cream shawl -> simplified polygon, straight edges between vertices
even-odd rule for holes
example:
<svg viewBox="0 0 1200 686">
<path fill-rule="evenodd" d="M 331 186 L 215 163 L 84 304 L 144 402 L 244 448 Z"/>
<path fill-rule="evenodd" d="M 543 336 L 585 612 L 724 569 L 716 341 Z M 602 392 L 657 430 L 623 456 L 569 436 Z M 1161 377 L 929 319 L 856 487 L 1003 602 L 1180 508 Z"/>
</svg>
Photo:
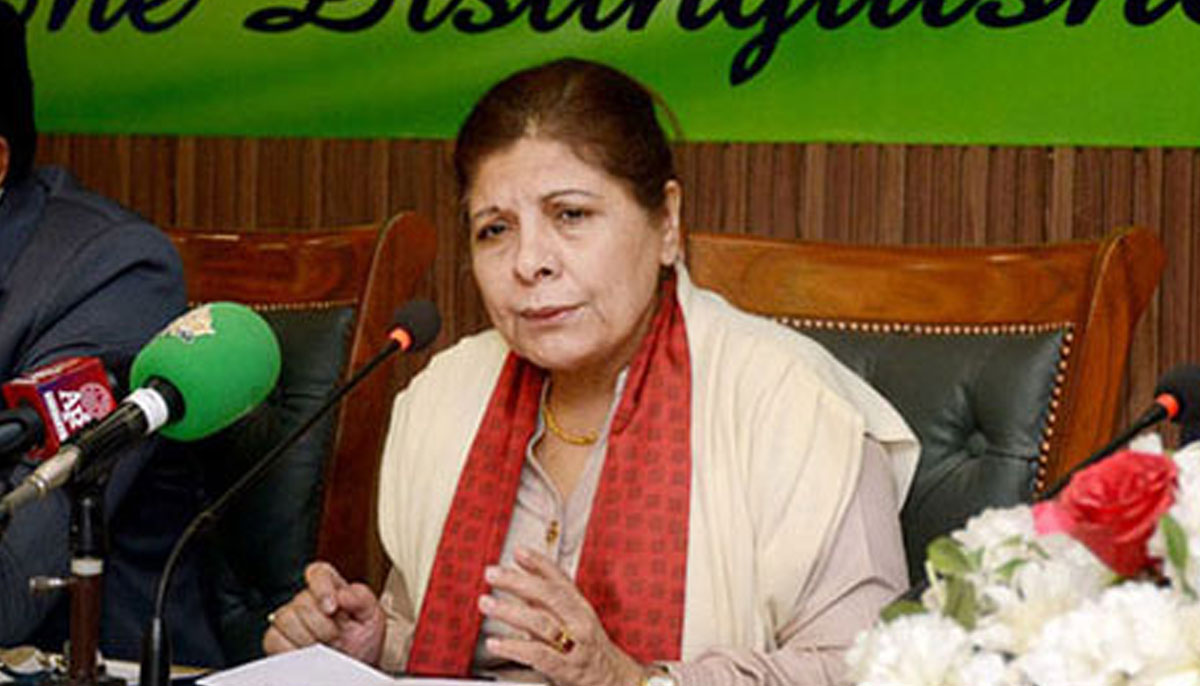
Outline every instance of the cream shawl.
<svg viewBox="0 0 1200 686">
<path fill-rule="evenodd" d="M 903 502 L 919 453 L 916 439 L 895 410 L 856 375 L 844 368 L 818 344 L 774 322 L 740 312 L 713 293 L 692 286 L 684 267 L 678 267 L 678 294 L 687 330 L 692 372 L 692 474 L 687 578 L 682 655 L 684 660 L 711 646 L 737 646 L 763 650 L 775 649 L 775 636 L 813 579 L 817 561 L 826 553 L 857 481 L 865 434 L 880 442 L 889 455 L 899 502 Z M 435 357 L 396 400 L 381 467 L 379 503 L 380 534 L 386 551 L 409 593 L 408 603 L 417 617 L 459 475 L 509 349 L 494 329 L 466 339 Z"/>
</svg>

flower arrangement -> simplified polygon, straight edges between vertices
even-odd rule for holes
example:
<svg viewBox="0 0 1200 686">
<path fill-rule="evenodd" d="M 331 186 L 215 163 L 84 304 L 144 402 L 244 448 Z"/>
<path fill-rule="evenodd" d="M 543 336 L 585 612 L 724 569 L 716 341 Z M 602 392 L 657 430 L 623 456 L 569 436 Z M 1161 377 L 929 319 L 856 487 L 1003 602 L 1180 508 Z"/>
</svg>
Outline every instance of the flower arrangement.
<svg viewBox="0 0 1200 686">
<path fill-rule="evenodd" d="M 1166 457 L 1155 439 L 1150 447 L 1124 451 L 1079 472 L 1054 500 L 982 512 L 960 529 L 931 543 L 925 567 L 930 583 L 919 601 L 901 600 L 886 609 L 878 626 L 859 635 L 847 657 L 851 679 L 863 686 L 1110 686 L 1200 686 L 1200 446 L 1194 445 Z"/>
</svg>

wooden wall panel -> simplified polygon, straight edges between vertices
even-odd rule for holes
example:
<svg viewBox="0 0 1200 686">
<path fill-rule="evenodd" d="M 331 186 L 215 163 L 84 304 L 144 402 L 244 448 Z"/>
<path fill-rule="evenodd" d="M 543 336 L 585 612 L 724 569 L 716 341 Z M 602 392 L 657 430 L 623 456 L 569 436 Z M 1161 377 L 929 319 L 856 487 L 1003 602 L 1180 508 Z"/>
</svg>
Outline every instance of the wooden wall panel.
<svg viewBox="0 0 1200 686">
<path fill-rule="evenodd" d="M 804 150 L 801 192 L 798 201 L 800 213 L 798 226 L 794 227 L 794 235 L 801 235 L 813 240 L 821 240 L 825 238 L 823 207 L 823 201 L 826 195 L 828 145 L 818 143 L 805 146 Z M 784 230 L 780 237 L 789 237 L 788 231 Z M 707 228 L 703 223 L 694 226 Z M 697 202 L 701 199 L 697 198 L 691 202 Z"/>
<path fill-rule="evenodd" d="M 852 193 L 846 194 L 847 203 L 845 224 L 847 228 L 847 237 L 850 241 L 861 242 L 873 238 L 879 229 L 879 198 L 881 190 L 881 170 L 880 145 L 860 145 L 856 146 L 844 146 L 852 156 L 850 181 Z"/>
<path fill-rule="evenodd" d="M 934 167 L 934 151 L 932 146 L 919 145 L 908 148 L 905 166 L 905 179 L 903 236 L 902 243 L 934 243 L 934 237 L 933 186 L 936 182 Z M 829 239 L 835 239 L 832 234 Z"/>
<path fill-rule="evenodd" d="M 1023 148 L 1018 151 L 1017 165 L 1015 242 L 1024 243 L 1036 243 L 1046 240 L 1046 220 L 1048 215 L 1047 190 L 1049 152 L 1041 148 Z"/>
<path fill-rule="evenodd" d="M 775 198 L 773 176 L 778 172 L 775 166 L 775 150 L 768 146 L 747 146 L 746 172 L 747 176 L 746 191 L 746 219 L 744 227 L 749 233 L 768 234 L 771 227 L 779 220 L 774 213 Z"/>
<path fill-rule="evenodd" d="M 961 213 L 958 222 L 959 229 L 957 235 L 963 245 L 984 245 L 987 240 L 988 200 L 990 178 L 989 151 L 986 147 L 972 146 L 964 149 L 962 161 L 962 184 L 961 188 L 962 200 Z"/>
<path fill-rule="evenodd" d="M 1167 248 L 1168 263 L 1163 285 L 1137 333 L 1131 355 L 1125 414 L 1140 412 L 1162 371 L 1176 363 L 1200 359 L 1200 155 L 1192 149 L 1133 149 L 899 145 L 688 143 L 676 145 L 677 168 L 685 191 L 683 219 L 686 227 L 782 237 L 869 243 L 927 243 L 969 245 L 1041 242 L 1097 237 L 1117 226 L 1135 223 L 1158 230 Z M 39 159 L 71 168 L 87 184 L 165 226 L 309 229 L 378 221 L 403 208 L 422 212 L 440 226 L 439 255 L 425 291 L 438 300 L 447 322 L 439 346 L 486 326 L 486 317 L 471 279 L 468 241 L 459 223 L 450 142 L 438 140 L 344 140 L 55 135 L 42 137 Z"/>
<path fill-rule="evenodd" d="M 877 197 L 878 207 L 877 216 L 879 221 L 877 239 L 878 243 L 897 244 L 903 242 L 905 207 L 904 203 L 907 171 L 907 150 L 900 146 L 886 146 L 881 149 L 880 158 L 880 184 Z M 871 238 L 863 237 L 862 242 L 871 242 Z"/>
<path fill-rule="evenodd" d="M 1016 242 L 1016 208 L 1017 148 L 998 148 L 990 151 L 990 156 L 987 207 L 987 220 L 984 244 L 1010 244 Z"/>
</svg>

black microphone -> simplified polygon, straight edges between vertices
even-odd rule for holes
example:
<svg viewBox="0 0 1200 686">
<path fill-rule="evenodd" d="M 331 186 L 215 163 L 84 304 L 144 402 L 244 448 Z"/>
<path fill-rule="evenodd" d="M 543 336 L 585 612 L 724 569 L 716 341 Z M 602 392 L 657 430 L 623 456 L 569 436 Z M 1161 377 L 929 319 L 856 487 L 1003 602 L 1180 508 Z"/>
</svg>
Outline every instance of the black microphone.
<svg viewBox="0 0 1200 686">
<path fill-rule="evenodd" d="M 218 521 L 233 501 L 260 481 L 286 451 L 372 371 L 396 351 L 415 352 L 427 346 L 436 338 L 441 326 L 440 316 L 434 304 L 425 300 L 413 300 L 397 311 L 392 329 L 388 333 L 389 343 L 339 387 L 330 393 L 324 401 L 309 417 L 286 436 L 211 505 L 196 516 L 185 529 L 168 555 L 156 592 L 154 612 L 143 636 L 139 680 L 141 686 L 168 686 L 170 679 L 171 648 L 164 620 L 165 599 L 173 572 L 184 547 L 199 532 Z"/>
<path fill-rule="evenodd" d="M 1180 408 L 1176 416 L 1172 418 L 1172 422 L 1180 425 L 1181 429 L 1179 445 L 1181 447 L 1200 439 L 1200 365 L 1192 364 L 1185 364 L 1173 368 L 1164 378 L 1160 385 L 1160 389 L 1166 386 L 1169 377 L 1172 388 L 1177 388 L 1180 401 Z"/>
<path fill-rule="evenodd" d="M 1154 392 L 1156 397 L 1152 405 L 1127 428 L 1106 445 L 1075 466 L 1051 488 L 1044 492 L 1038 499 L 1043 500 L 1051 498 L 1061 491 L 1076 473 L 1112 454 L 1145 429 L 1164 420 L 1183 421 L 1186 436 L 1189 431 L 1200 435 L 1200 365 L 1177 365 L 1162 376 Z"/>
<path fill-rule="evenodd" d="M 20 456 L 41 442 L 45 436 L 44 427 L 37 410 L 28 405 L 23 404 L 14 408 L 0 411 L 0 458 Z"/>
</svg>

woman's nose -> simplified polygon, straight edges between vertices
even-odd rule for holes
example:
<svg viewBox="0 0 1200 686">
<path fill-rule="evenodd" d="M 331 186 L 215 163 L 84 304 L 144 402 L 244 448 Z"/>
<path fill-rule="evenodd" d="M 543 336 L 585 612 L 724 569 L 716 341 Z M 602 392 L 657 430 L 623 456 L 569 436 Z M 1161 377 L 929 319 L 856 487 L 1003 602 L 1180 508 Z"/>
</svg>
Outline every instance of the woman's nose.
<svg viewBox="0 0 1200 686">
<path fill-rule="evenodd" d="M 526 224 L 520 231 L 518 247 L 515 264 L 516 275 L 520 280 L 531 283 L 555 275 L 559 268 L 553 238 L 543 228 Z"/>
</svg>

